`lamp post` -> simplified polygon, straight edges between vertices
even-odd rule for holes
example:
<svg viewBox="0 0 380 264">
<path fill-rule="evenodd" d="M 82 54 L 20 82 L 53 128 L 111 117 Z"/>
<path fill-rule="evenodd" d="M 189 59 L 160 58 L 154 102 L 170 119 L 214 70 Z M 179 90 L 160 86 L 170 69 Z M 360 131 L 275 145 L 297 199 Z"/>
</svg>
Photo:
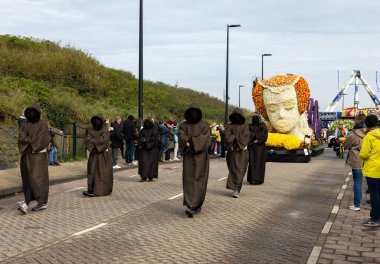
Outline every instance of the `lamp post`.
<svg viewBox="0 0 380 264">
<path fill-rule="evenodd" d="M 227 43 L 226 62 L 226 88 L 225 107 L 225 125 L 227 125 L 228 119 L 228 104 L 229 94 L 228 90 L 229 82 L 228 83 L 229 77 L 228 79 L 229 71 L 229 28 L 234 27 L 238 27 L 242 26 L 238 24 L 232 25 L 228 25 L 227 23 Z"/>
<path fill-rule="evenodd" d="M 261 80 L 263 80 L 264 76 L 264 67 L 263 60 L 264 56 L 272 56 L 272 54 L 262 54 L 262 73 Z"/>
<path fill-rule="evenodd" d="M 138 117 L 143 120 L 143 0 L 140 0 L 140 6 L 139 27 L 139 85 L 138 104 Z"/>
<path fill-rule="evenodd" d="M 239 85 L 239 109 L 241 107 L 240 102 L 240 93 L 241 87 L 244 87 L 244 85 Z"/>
</svg>

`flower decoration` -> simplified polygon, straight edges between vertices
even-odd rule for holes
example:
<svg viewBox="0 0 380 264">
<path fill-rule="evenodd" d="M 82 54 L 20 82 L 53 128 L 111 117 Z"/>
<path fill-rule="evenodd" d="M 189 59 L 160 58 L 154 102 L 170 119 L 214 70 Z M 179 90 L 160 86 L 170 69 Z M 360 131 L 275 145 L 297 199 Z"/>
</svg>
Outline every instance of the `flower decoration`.
<svg viewBox="0 0 380 264">
<path fill-rule="evenodd" d="M 288 150 L 293 150 L 299 148 L 301 144 L 301 140 L 295 135 L 288 134 L 272 133 L 268 133 L 268 138 L 266 142 L 266 146 L 282 148 L 282 147 Z"/>
<path fill-rule="evenodd" d="M 257 81 L 254 82 L 254 86 L 252 90 L 252 95 L 254 103 L 257 109 L 262 116 L 268 121 L 268 118 L 263 98 L 263 90 L 267 88 L 275 89 L 280 90 L 284 87 L 289 86 L 293 86 L 297 94 L 298 110 L 301 115 L 306 111 L 308 104 L 310 96 L 310 92 L 308 84 L 304 78 L 300 76 L 294 75 L 276 75 L 267 80 Z"/>
</svg>

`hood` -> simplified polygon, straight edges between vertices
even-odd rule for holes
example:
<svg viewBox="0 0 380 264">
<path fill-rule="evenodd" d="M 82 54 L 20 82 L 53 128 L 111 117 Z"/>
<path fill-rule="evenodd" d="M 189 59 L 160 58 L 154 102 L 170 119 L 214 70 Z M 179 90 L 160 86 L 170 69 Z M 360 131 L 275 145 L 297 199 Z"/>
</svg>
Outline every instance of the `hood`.
<svg viewBox="0 0 380 264">
<path fill-rule="evenodd" d="M 102 115 L 96 115 L 91 118 L 91 123 L 94 129 L 98 131 L 100 131 L 105 123 L 104 120 L 104 119 Z"/>
<path fill-rule="evenodd" d="M 151 119 L 145 119 L 143 123 L 143 127 L 147 129 L 152 129 L 154 126 L 154 124 Z"/>
<path fill-rule="evenodd" d="M 233 125 L 234 124 L 241 125 L 245 123 L 245 118 L 241 109 L 240 108 L 236 108 L 229 117 L 229 119 Z"/>
<path fill-rule="evenodd" d="M 380 140 L 380 130 L 378 129 L 374 129 L 376 130 L 373 130 L 367 133 L 367 135 L 370 135 L 374 137 L 379 140 Z"/>
<path fill-rule="evenodd" d="M 358 128 L 357 130 L 356 128 L 353 132 L 354 134 L 361 138 L 364 138 L 366 129 L 364 128 Z"/>
<path fill-rule="evenodd" d="M 35 123 L 39 121 L 41 117 L 40 105 L 38 104 L 34 104 L 26 108 L 24 112 L 24 116 L 26 117 L 27 121 L 32 122 L 30 123 Z"/>
<path fill-rule="evenodd" d="M 260 125 L 261 122 L 262 124 L 262 119 L 260 115 L 258 113 L 254 113 L 252 116 L 252 125 L 256 126 Z"/>
<path fill-rule="evenodd" d="M 195 124 L 199 122 L 202 118 L 203 115 L 201 110 L 198 104 L 194 103 L 192 103 L 189 108 L 185 111 L 184 117 L 189 124 Z"/>
</svg>

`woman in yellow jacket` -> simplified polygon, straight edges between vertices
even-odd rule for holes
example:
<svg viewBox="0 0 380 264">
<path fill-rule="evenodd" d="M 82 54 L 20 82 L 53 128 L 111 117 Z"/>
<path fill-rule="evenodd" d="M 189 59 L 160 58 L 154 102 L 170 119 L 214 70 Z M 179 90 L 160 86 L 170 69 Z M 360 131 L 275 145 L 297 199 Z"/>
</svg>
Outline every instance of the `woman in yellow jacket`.
<svg viewBox="0 0 380 264">
<path fill-rule="evenodd" d="M 365 120 L 365 124 L 367 129 L 367 133 L 363 140 L 362 147 L 360 151 L 359 156 L 363 161 L 363 175 L 366 177 L 370 194 L 371 206 L 370 218 L 361 223 L 365 226 L 379 226 L 380 214 L 380 130 L 376 126 L 378 122 L 378 117 L 375 115 L 368 115 Z"/>
</svg>

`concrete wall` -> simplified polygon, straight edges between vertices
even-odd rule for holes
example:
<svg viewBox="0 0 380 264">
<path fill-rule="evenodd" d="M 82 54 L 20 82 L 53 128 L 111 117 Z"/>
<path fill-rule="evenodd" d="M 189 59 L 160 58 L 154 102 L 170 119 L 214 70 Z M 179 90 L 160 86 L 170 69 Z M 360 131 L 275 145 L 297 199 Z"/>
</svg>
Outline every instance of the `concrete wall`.
<svg viewBox="0 0 380 264">
<path fill-rule="evenodd" d="M 5 169 L 9 168 L 16 167 L 18 166 L 20 157 L 19 154 L 17 143 L 18 137 L 18 130 L 17 125 L 12 126 L 8 126 L 3 124 L 0 124 L 0 169 Z"/>
</svg>

